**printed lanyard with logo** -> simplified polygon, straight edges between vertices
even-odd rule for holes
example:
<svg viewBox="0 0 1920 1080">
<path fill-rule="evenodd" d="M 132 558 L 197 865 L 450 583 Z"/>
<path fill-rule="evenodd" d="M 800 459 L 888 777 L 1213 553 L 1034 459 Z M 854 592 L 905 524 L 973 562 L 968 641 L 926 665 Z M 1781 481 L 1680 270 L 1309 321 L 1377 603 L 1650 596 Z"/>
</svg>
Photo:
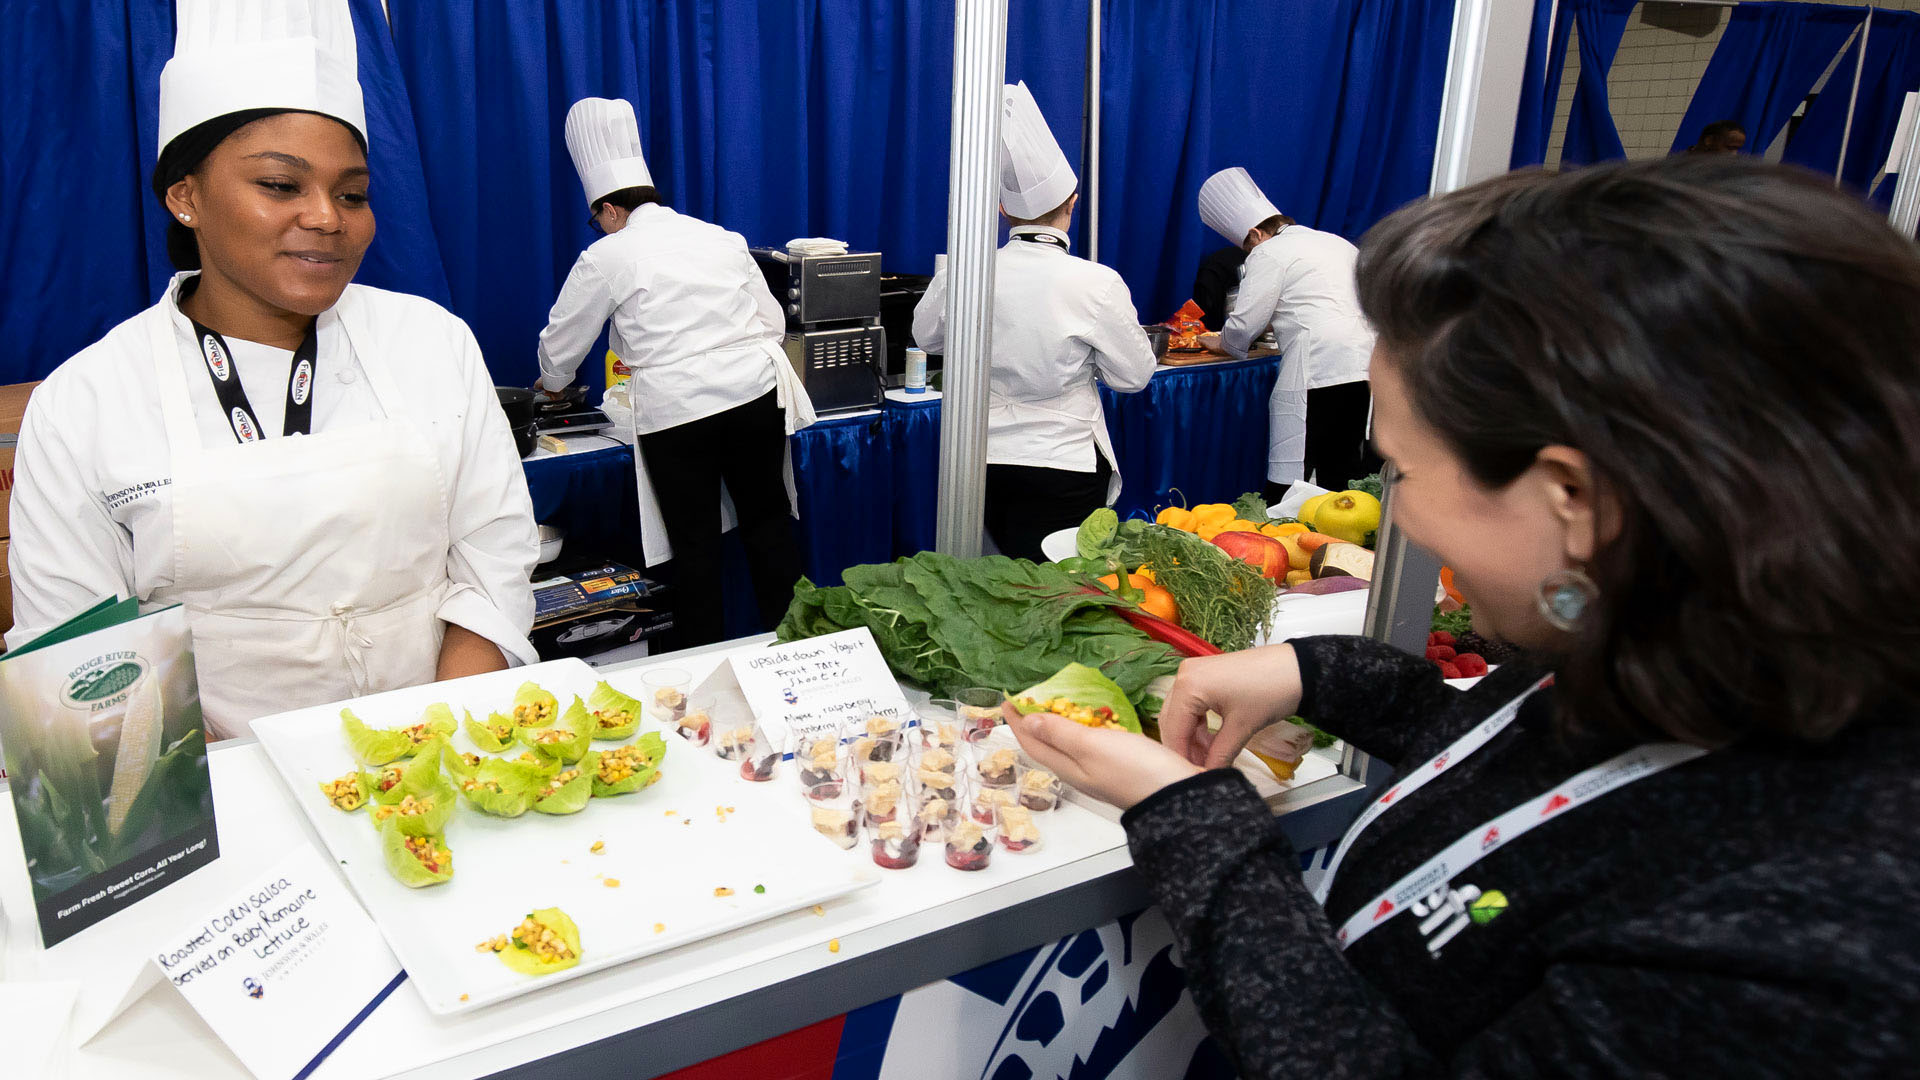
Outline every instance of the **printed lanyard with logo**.
<svg viewBox="0 0 1920 1080">
<path fill-rule="evenodd" d="M 195 332 L 201 354 L 214 389 L 237 440 L 242 443 L 262 440 L 265 435 L 238 375 L 231 349 L 219 333 L 189 318 Z M 317 323 L 316 319 L 293 355 L 290 365 L 283 435 L 308 434 L 311 428 L 312 399 L 311 394 L 317 363 Z"/>
<path fill-rule="evenodd" d="M 1704 755 L 1706 749 L 1682 743 L 1659 743 L 1640 745 L 1573 776 L 1537 796 L 1473 828 L 1361 906 L 1341 927 L 1336 936 L 1343 950 L 1403 912 L 1499 848 L 1552 819 L 1628 785 Z M 1525 700 L 1552 681 L 1549 675 L 1375 801 L 1343 838 L 1316 896 L 1324 904 L 1334 871 L 1358 834 L 1398 801 L 1486 744 L 1498 732 L 1511 724 Z"/>
</svg>

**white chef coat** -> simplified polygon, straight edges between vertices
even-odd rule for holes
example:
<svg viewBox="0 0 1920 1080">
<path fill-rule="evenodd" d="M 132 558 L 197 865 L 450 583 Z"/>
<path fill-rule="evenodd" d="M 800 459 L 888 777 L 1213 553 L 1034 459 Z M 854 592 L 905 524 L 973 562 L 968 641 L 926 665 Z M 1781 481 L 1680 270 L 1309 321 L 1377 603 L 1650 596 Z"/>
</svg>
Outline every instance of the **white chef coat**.
<svg viewBox="0 0 1920 1080">
<path fill-rule="evenodd" d="M 774 362 L 785 363 L 783 314 L 742 236 L 655 203 L 636 207 L 624 228 L 593 243 L 577 260 L 553 306 L 538 349 L 542 386 L 557 391 L 571 383 L 584 356 L 610 318 L 610 345 L 632 371 L 630 394 L 636 433 L 644 435 L 707 417 L 756 400 L 775 388 Z"/>
<path fill-rule="evenodd" d="M 32 395 L 22 424 L 12 500 L 9 560 L 16 622 L 5 641 L 18 647 L 106 595 L 149 597 L 176 584 L 169 445 L 143 312 L 57 368 Z M 448 497 L 446 573 L 452 584 L 436 615 L 494 642 L 512 664 L 538 662 L 527 636 L 535 610 L 528 576 L 538 557 L 538 540 L 523 471 L 477 343 L 465 323 L 429 300 L 352 284 L 348 292 L 391 343 L 389 378 L 408 404 L 407 417 L 434 447 Z M 319 318 L 311 431 L 318 433 L 386 418 L 363 367 L 332 311 Z M 233 359 L 251 404 L 271 442 L 283 428 L 289 351 L 229 338 Z M 191 325 L 173 304 L 171 287 L 162 303 L 174 325 L 177 353 L 203 447 L 233 446 L 234 438 L 195 344 Z"/>
<path fill-rule="evenodd" d="M 1308 390 L 1366 380 L 1375 336 L 1360 310 L 1355 285 L 1356 246 L 1340 236 L 1290 224 L 1276 236 L 1256 246 L 1245 260 L 1238 295 L 1220 338 L 1223 350 L 1244 358 L 1252 341 L 1271 325 L 1285 364 L 1300 363 Z"/>
<path fill-rule="evenodd" d="M 1047 226 L 1018 226 L 996 256 L 988 444 L 988 463 L 1040 467 L 1079 472 L 1095 472 L 1099 455 L 1107 458 L 1115 473 L 1109 483 L 1109 502 L 1118 495 L 1121 481 L 1106 429 L 1095 378 L 1117 391 L 1132 393 L 1146 388 L 1158 364 L 1125 283 L 1112 268 L 1070 255 L 1067 233 Z M 946 273 L 937 272 L 914 313 L 913 332 L 918 346 L 932 353 L 945 351 Z M 1021 236 L 1047 236 L 1058 243 L 1023 240 Z"/>
</svg>

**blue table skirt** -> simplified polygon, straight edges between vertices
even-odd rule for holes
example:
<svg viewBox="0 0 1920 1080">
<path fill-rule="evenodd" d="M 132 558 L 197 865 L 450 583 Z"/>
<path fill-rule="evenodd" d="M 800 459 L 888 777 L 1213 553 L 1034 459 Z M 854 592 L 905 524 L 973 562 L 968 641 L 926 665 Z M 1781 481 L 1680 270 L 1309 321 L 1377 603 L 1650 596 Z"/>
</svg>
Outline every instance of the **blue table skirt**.
<svg viewBox="0 0 1920 1080">
<path fill-rule="evenodd" d="M 801 517 L 796 533 L 806 573 L 818 584 L 839 584 L 844 567 L 894 559 L 934 547 L 937 510 L 940 401 L 888 402 L 880 413 L 825 419 L 793 436 L 793 459 Z M 1129 395 L 1100 391 L 1125 486 L 1115 508 L 1125 517 L 1173 503 L 1227 501 L 1263 485 L 1267 456 L 1267 401 L 1279 371 L 1277 357 L 1159 370 L 1143 392 Z M 632 448 L 618 447 L 524 463 L 537 520 L 564 528 L 571 553 L 596 553 L 638 567 L 641 563 Z M 731 533 L 726 539 L 729 631 L 743 634 L 762 630 L 752 610 L 744 551 Z"/>
</svg>

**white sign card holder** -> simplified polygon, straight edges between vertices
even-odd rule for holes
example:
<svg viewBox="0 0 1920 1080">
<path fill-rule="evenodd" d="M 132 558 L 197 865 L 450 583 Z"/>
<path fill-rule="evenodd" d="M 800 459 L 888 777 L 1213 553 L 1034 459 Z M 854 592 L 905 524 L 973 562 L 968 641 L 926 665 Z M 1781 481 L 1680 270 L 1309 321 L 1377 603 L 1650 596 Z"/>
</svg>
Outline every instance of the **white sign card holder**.
<svg viewBox="0 0 1920 1080">
<path fill-rule="evenodd" d="M 727 672 L 773 746 L 785 749 L 791 732 L 821 735 L 836 734 L 843 722 L 879 715 L 889 716 L 904 729 L 914 717 L 905 695 L 887 665 L 869 629 L 863 627 L 735 655 L 702 686 L 702 691 L 723 692 L 722 680 Z"/>
<path fill-rule="evenodd" d="M 201 911 L 198 917 L 162 940 L 151 961 L 254 1075 L 264 1080 L 304 1079 L 407 978 L 376 926 L 329 865 L 310 845 L 301 844 L 282 860 Z"/>
<path fill-rule="evenodd" d="M 1920 91 L 1912 91 L 1905 95 L 1900 116 L 1895 128 L 1895 134 L 1887 160 L 1881 172 L 1887 173 L 1897 173 L 1909 141 L 1912 137 L 1916 110 L 1920 108 Z"/>
</svg>

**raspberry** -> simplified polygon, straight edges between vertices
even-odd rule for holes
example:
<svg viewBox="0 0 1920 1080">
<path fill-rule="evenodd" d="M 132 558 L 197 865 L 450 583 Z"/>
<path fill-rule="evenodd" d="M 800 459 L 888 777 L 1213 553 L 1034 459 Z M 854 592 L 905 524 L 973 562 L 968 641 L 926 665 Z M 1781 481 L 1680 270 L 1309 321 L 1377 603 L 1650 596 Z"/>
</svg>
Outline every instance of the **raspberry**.
<svg viewBox="0 0 1920 1080">
<path fill-rule="evenodd" d="M 1425 655 L 1427 659 L 1439 662 L 1450 661 L 1456 659 L 1456 650 L 1449 645 L 1429 645 L 1425 651 Z"/>
<path fill-rule="evenodd" d="M 1455 664 L 1448 662 L 1441 662 L 1439 666 L 1443 677 L 1447 679 L 1459 679 L 1465 677 L 1460 670 Z"/>
<path fill-rule="evenodd" d="M 1453 634 L 1445 631 L 1434 631 L 1429 633 L 1427 645 L 1431 646 L 1435 645 L 1454 646 L 1458 644 Z"/>
<path fill-rule="evenodd" d="M 1459 653 L 1454 659 L 1454 663 L 1464 677 L 1484 676 L 1488 670 L 1488 665 L 1484 658 L 1477 654 L 1471 653 Z"/>
</svg>

